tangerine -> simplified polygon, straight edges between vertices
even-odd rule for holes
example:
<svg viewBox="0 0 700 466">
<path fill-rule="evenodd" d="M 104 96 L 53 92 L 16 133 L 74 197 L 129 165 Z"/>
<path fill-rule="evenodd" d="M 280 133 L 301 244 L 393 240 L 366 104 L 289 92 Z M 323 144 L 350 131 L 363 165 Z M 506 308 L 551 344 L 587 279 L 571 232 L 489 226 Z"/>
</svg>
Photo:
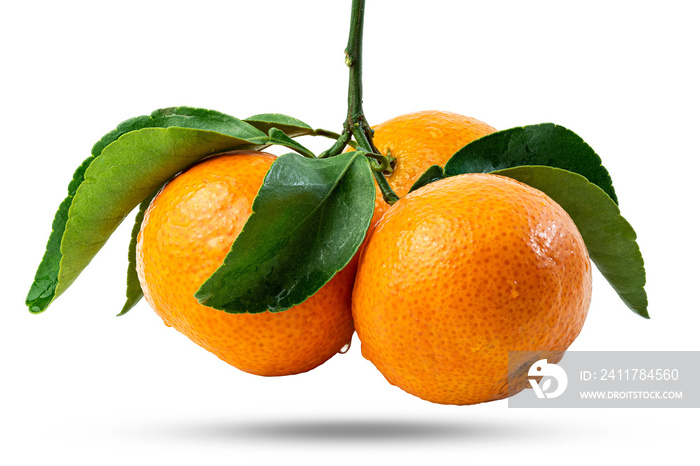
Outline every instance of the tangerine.
<svg viewBox="0 0 700 466">
<path fill-rule="evenodd" d="M 527 381 L 522 364 L 508 366 L 508 351 L 537 351 L 531 362 L 554 355 L 550 362 L 556 362 L 579 334 L 591 300 L 591 269 L 588 253 L 579 231 L 567 213 L 544 193 L 512 179 L 490 174 L 469 174 L 443 179 L 412 192 L 393 205 L 370 233 L 360 257 L 352 301 L 354 321 L 363 356 L 374 364 L 391 383 L 420 398 L 442 404 L 472 404 L 505 398 L 523 389 Z"/>
<path fill-rule="evenodd" d="M 228 363 L 246 372 L 267 376 L 289 375 L 307 371 L 323 363 L 349 343 L 354 332 L 350 303 L 356 265 L 354 260 L 313 296 L 300 305 L 280 313 L 231 314 L 201 305 L 193 296 L 199 286 L 219 267 L 252 211 L 252 203 L 275 157 L 267 153 L 248 151 L 235 151 L 208 159 L 192 167 L 169 182 L 154 199 L 146 211 L 137 242 L 137 271 L 146 300 L 164 322 Z"/>
<path fill-rule="evenodd" d="M 430 110 L 410 113 L 392 118 L 374 127 L 373 141 L 382 154 L 389 155 L 395 159 L 393 171 L 387 175 L 387 181 L 397 195 L 403 197 L 422 174 L 432 165 L 443 166 L 457 150 L 476 139 L 496 131 L 493 127 L 477 119 L 450 112 Z M 376 223 L 389 206 L 383 199 L 378 187 L 375 205 L 375 211 L 372 224 Z"/>
</svg>

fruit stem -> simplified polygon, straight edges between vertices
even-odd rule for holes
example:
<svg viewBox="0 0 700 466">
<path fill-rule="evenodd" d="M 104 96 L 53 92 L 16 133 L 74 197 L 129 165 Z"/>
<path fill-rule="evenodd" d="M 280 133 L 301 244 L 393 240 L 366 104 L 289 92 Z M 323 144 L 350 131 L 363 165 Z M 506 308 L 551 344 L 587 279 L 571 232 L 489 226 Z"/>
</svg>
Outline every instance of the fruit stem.
<svg viewBox="0 0 700 466">
<path fill-rule="evenodd" d="M 350 133 L 344 132 L 342 134 L 337 136 L 335 143 L 327 150 L 319 154 L 318 158 L 324 158 L 333 156 L 337 155 L 342 152 L 345 147 L 348 143 L 350 138 Z"/>
<path fill-rule="evenodd" d="M 362 46 L 365 0 L 352 0 L 351 22 L 348 42 L 345 52 L 345 62 L 349 69 L 348 111 L 343 134 L 352 134 L 357 142 L 359 150 L 363 150 L 378 162 L 378 166 L 370 162 L 373 169 L 373 173 L 387 203 L 392 204 L 399 198 L 389 185 L 383 173 L 392 163 L 377 149 L 372 139 L 373 131 L 367 121 L 362 106 Z"/>
<path fill-rule="evenodd" d="M 388 204 L 392 205 L 400 199 L 390 186 L 382 172 L 380 172 L 373 170 L 372 172 L 377 183 L 382 193 L 384 201 Z"/>
<path fill-rule="evenodd" d="M 319 128 L 320 129 L 315 129 L 311 135 L 314 136 L 319 136 L 328 138 L 336 140 L 340 138 L 342 136 L 341 135 L 337 133 L 332 131 Z"/>
<path fill-rule="evenodd" d="M 345 62 L 349 69 L 348 107 L 348 111 L 346 123 L 346 129 L 351 131 L 356 124 L 362 128 L 363 132 L 370 129 L 366 121 L 362 106 L 362 49 L 363 29 L 365 0 L 353 0 L 352 5 L 351 22 L 348 42 L 345 52 Z M 378 152 L 373 145 L 366 148 L 374 152 Z M 371 135 L 368 140 L 372 145 Z"/>
</svg>

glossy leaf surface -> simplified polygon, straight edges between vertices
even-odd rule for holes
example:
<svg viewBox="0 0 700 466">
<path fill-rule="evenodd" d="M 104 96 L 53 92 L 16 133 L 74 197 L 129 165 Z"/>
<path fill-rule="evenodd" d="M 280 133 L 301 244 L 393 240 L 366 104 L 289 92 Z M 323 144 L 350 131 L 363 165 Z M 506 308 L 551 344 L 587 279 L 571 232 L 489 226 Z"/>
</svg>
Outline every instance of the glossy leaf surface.
<svg viewBox="0 0 700 466">
<path fill-rule="evenodd" d="M 266 311 L 279 312 L 301 303 L 316 292 L 352 259 L 364 238 L 374 211 L 375 189 L 372 174 L 367 159 L 356 151 L 325 159 L 309 159 L 296 154 L 287 154 L 277 159 L 270 169 L 252 207 L 253 211 L 242 231 L 234 242 L 221 267 L 200 287 L 195 296 L 202 304 L 231 313 L 258 313 Z"/>
<path fill-rule="evenodd" d="M 602 165 L 600 158 L 591 147 L 572 131 L 559 125 L 546 123 L 513 128 L 487 135 L 466 145 L 457 152 L 445 165 L 445 176 L 452 176 L 463 173 L 485 173 L 518 166 L 531 165 L 547 166 L 559 168 L 582 175 L 592 183 L 597 185 L 617 204 L 617 199 L 609 173 Z"/>
</svg>

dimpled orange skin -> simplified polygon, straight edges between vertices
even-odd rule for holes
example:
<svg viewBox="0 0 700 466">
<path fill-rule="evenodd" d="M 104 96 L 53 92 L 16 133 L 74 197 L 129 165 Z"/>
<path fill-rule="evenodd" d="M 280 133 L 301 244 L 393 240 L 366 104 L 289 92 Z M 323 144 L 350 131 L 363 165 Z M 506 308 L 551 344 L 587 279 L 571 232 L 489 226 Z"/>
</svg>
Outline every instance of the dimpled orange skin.
<svg viewBox="0 0 700 466">
<path fill-rule="evenodd" d="M 325 362 L 351 340 L 353 327 L 350 304 L 356 261 L 340 272 L 316 294 L 300 305 L 281 313 L 230 314 L 200 305 L 193 296 L 199 287 L 221 263 L 251 212 L 252 203 L 275 157 L 269 154 L 239 151 L 206 160 L 176 177 L 159 193 L 146 212 L 137 243 L 137 270 L 146 300 L 167 325 L 173 327 L 226 362 L 246 372 L 267 376 L 289 375 L 307 371 Z"/>
<path fill-rule="evenodd" d="M 468 174 L 445 179 L 426 186 L 406 196 L 392 206 L 372 231 L 360 258 L 353 296 L 353 314 L 363 356 L 375 364 L 389 382 L 416 396 L 436 403 L 465 405 L 501 399 L 508 396 L 508 351 L 536 351 L 557 361 L 578 335 L 585 320 L 591 297 L 591 268 L 587 250 L 578 230 L 566 212 L 542 192 L 508 178 L 485 174 Z M 511 369 L 518 383 L 510 386 L 511 396 L 525 388 L 527 365 Z"/>
<path fill-rule="evenodd" d="M 476 119 L 450 112 L 430 110 L 405 114 L 386 121 L 374 127 L 373 142 L 383 155 L 389 154 L 396 159 L 394 171 L 386 177 L 389 184 L 399 197 L 404 197 L 418 178 L 432 165 L 444 165 L 454 153 L 469 142 L 496 131 L 493 127 Z M 390 206 L 383 200 L 381 193 L 377 187 L 377 197 L 375 203 L 375 212 L 372 222 L 373 226 Z"/>
</svg>

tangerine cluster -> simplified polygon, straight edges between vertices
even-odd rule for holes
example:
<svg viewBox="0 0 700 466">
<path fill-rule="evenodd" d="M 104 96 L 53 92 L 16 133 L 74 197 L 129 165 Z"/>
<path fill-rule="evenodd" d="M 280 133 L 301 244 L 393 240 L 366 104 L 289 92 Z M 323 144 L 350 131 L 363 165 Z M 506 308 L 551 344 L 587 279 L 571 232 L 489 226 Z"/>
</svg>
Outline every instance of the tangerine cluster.
<svg viewBox="0 0 700 466">
<path fill-rule="evenodd" d="M 589 306 L 591 294 L 591 267 L 584 241 L 568 214 L 542 192 L 516 181 L 495 175 L 473 174 L 448 178 L 408 193 L 415 180 L 431 165 L 443 165 L 461 146 L 496 130 L 477 120 L 452 113 L 429 111 L 400 116 L 375 127 L 374 142 L 379 150 L 397 161 L 387 181 L 401 199 L 390 207 L 377 189 L 374 218 L 359 254 L 315 295 L 299 305 L 281 313 L 229 314 L 203 306 L 193 296 L 199 285 L 217 269 L 250 215 L 253 200 L 275 158 L 263 152 L 232 152 L 205 160 L 175 178 L 163 188 L 146 211 L 137 243 L 137 270 L 145 298 L 164 322 L 233 366 L 250 373 L 267 376 L 297 374 L 317 367 L 348 345 L 356 329 L 364 356 L 376 365 L 389 382 L 414 395 L 439 404 L 471 404 L 504 398 L 523 389 L 525 381 L 508 369 L 508 351 L 564 352 L 579 334 Z M 509 386 L 509 380 L 522 380 Z"/>
</svg>

